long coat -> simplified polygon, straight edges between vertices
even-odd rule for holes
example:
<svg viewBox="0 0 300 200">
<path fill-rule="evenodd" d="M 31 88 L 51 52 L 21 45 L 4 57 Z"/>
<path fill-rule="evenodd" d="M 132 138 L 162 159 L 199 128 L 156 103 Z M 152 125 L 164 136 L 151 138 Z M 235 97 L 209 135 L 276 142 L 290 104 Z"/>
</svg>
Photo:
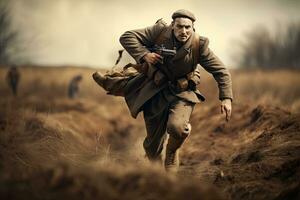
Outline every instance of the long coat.
<svg viewBox="0 0 300 200">
<path fill-rule="evenodd" d="M 169 80 L 173 81 L 195 70 L 198 63 L 207 71 L 212 74 L 215 80 L 217 81 L 219 90 L 219 99 L 233 98 L 232 93 L 232 87 L 230 74 L 228 70 L 213 52 L 208 47 L 209 42 L 207 38 L 196 36 L 196 33 L 193 33 L 186 43 L 178 49 L 175 57 L 165 63 L 160 68 L 168 77 Z M 158 37 L 162 37 L 161 42 L 167 49 L 174 49 L 175 42 L 175 37 L 171 26 L 169 26 L 160 19 L 157 23 L 152 26 L 144 28 L 125 32 L 120 38 L 120 43 L 136 61 L 137 63 L 141 63 L 143 57 L 150 51 L 146 48 L 149 47 L 154 46 L 157 41 Z M 147 78 L 145 74 L 141 73 L 128 82 L 125 88 L 125 98 L 132 116 L 136 117 L 143 108 L 143 105 L 150 99 L 159 92 L 168 87 L 168 83 L 157 86 L 152 79 Z M 186 91 L 174 93 L 172 95 L 194 103 L 198 103 L 202 100 L 204 100 L 203 97 L 199 91 L 186 90 Z M 193 46 L 195 38 L 200 39 L 198 52 L 193 52 Z M 195 60 L 195 53 L 198 53 L 199 60 Z"/>
</svg>

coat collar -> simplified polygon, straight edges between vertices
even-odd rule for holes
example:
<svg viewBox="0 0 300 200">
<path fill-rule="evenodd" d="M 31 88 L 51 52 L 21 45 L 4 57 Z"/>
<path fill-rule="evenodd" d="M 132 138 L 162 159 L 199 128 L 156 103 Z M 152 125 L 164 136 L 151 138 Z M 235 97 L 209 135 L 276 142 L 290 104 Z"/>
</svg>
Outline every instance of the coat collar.
<svg viewBox="0 0 300 200">
<path fill-rule="evenodd" d="M 173 57 L 173 61 L 183 58 L 185 56 L 190 53 L 191 49 L 192 42 L 194 37 L 194 33 L 192 33 L 192 34 L 188 40 L 178 49 L 176 54 L 174 58 Z M 174 41 L 176 40 L 174 35 L 172 31 L 172 36 L 171 36 Z"/>
<path fill-rule="evenodd" d="M 190 53 L 191 49 L 191 46 L 192 42 L 191 42 L 193 37 L 193 33 L 189 39 L 188 39 L 186 43 L 185 43 L 178 49 L 176 54 L 174 58 L 173 57 L 173 61 L 183 58 L 185 56 Z"/>
<path fill-rule="evenodd" d="M 195 33 L 192 33 L 192 34 L 189 39 L 188 39 L 186 43 L 185 43 L 178 49 L 176 54 L 174 58 L 173 57 L 173 61 L 180 59 L 187 55 L 191 51 L 191 47 L 192 43 Z M 166 41 L 170 44 L 166 44 L 167 48 L 168 47 L 170 46 L 171 48 L 175 46 L 174 45 L 175 37 L 173 33 L 172 27 L 170 24 L 167 28 L 167 30 L 163 33 L 163 37 L 161 41 Z"/>
</svg>

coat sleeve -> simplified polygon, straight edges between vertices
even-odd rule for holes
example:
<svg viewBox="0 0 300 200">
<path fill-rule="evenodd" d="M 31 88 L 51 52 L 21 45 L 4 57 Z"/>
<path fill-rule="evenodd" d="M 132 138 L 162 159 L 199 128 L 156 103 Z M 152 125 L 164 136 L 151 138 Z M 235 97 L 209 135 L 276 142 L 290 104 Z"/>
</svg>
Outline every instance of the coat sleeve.
<svg viewBox="0 0 300 200">
<path fill-rule="evenodd" d="M 233 100 L 232 85 L 231 76 L 228 69 L 225 66 L 217 56 L 212 52 L 208 46 L 209 42 L 209 40 L 208 39 L 204 37 L 200 37 L 200 49 L 199 64 L 207 71 L 212 74 L 218 85 L 219 91 L 219 99 L 221 100 L 230 98 L 229 99 Z"/>
<path fill-rule="evenodd" d="M 161 20 L 155 24 L 155 25 L 147 27 L 146 28 L 127 31 L 123 34 L 121 36 L 119 40 L 122 45 L 127 51 L 136 61 L 137 63 L 141 63 L 142 59 L 144 55 L 150 52 L 145 46 L 153 46 L 157 38 L 165 27 L 165 23 Z"/>
</svg>

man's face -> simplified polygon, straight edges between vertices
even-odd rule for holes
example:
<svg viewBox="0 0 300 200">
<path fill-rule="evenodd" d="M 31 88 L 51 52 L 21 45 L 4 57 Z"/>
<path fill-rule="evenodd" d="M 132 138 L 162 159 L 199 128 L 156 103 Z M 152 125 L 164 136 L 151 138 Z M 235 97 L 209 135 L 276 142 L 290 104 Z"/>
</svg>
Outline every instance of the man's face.
<svg viewBox="0 0 300 200">
<path fill-rule="evenodd" d="M 188 40 L 194 31 L 193 28 L 193 21 L 188 18 L 176 18 L 173 22 L 172 26 L 174 33 L 175 36 L 177 40 L 184 43 L 185 42 Z"/>
</svg>

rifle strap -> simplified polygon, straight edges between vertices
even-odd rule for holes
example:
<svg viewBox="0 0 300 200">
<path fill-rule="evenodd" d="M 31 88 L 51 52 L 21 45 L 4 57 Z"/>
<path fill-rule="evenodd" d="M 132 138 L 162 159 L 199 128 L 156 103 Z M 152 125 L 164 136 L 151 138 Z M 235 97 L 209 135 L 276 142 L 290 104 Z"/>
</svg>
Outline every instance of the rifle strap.
<svg viewBox="0 0 300 200">
<path fill-rule="evenodd" d="M 194 63 L 194 64 L 196 68 L 197 63 L 198 64 L 200 60 L 200 36 L 196 33 L 194 33 L 194 35 L 192 43 L 192 51 Z"/>
<path fill-rule="evenodd" d="M 164 37 L 167 31 L 170 31 L 168 30 L 172 27 L 169 26 L 167 26 L 164 28 L 163 29 L 158 36 L 155 41 L 156 46 L 157 45 L 159 45 L 163 44 L 166 39 L 165 37 Z"/>
</svg>

